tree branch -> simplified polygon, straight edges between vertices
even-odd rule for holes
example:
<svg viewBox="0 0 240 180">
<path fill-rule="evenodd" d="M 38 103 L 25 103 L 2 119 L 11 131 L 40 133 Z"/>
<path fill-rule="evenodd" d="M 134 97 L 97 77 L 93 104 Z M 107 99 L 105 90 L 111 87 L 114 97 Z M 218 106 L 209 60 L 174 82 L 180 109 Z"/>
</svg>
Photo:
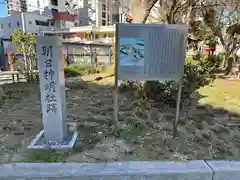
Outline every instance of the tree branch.
<svg viewBox="0 0 240 180">
<path fill-rule="evenodd" d="M 240 44 L 236 47 L 236 51 L 238 51 L 240 48 Z"/>
<path fill-rule="evenodd" d="M 181 5 L 176 7 L 175 10 L 174 14 L 175 14 L 186 5 L 187 5 L 188 2 L 186 1 L 185 3 L 181 4 Z"/>
<path fill-rule="evenodd" d="M 148 18 L 151 11 L 151 10 L 154 6 L 158 0 L 152 0 L 149 2 L 149 6 L 146 10 L 145 8 L 145 12 L 144 17 L 142 23 L 145 24 L 147 20 L 147 18 Z"/>
<path fill-rule="evenodd" d="M 174 15 L 175 6 L 177 5 L 177 0 L 172 0 L 172 4 L 169 12 L 167 15 L 167 20 L 169 24 L 175 24 Z"/>
</svg>

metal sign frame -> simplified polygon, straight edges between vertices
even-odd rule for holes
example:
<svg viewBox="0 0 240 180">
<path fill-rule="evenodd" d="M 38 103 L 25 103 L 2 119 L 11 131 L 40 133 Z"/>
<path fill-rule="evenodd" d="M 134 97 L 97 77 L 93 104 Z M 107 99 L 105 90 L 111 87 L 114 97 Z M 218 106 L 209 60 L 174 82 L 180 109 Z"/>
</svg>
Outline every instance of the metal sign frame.
<svg viewBox="0 0 240 180">
<path fill-rule="evenodd" d="M 115 55 L 115 73 L 114 92 L 114 126 L 115 130 L 118 130 L 118 126 L 119 120 L 118 122 L 119 106 L 119 98 L 118 100 L 119 92 L 118 85 L 119 75 L 119 71 L 120 55 L 119 48 L 120 50 L 120 45 L 119 28 L 119 24 L 116 24 L 115 44 L 115 50 L 116 48 Z M 180 110 L 180 106 L 183 83 L 184 67 L 184 63 L 181 70 L 182 71 L 180 77 L 178 81 L 176 80 L 172 80 L 175 81 L 177 84 L 177 90 L 176 109 L 175 118 L 173 121 L 173 136 L 176 137 L 177 135 L 177 127 L 179 122 Z M 185 45 L 184 50 L 186 47 L 186 42 Z M 160 81 L 160 78 L 159 79 Z"/>
</svg>

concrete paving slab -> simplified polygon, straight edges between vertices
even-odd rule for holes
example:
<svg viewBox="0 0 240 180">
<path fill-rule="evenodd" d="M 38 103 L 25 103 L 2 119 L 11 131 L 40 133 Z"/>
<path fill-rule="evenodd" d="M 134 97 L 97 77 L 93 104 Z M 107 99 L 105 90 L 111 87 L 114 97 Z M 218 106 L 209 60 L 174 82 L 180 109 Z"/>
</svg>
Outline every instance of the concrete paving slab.
<svg viewBox="0 0 240 180">
<path fill-rule="evenodd" d="M 214 171 L 213 180 L 240 180 L 240 161 L 206 161 L 213 170 Z"/>
</svg>

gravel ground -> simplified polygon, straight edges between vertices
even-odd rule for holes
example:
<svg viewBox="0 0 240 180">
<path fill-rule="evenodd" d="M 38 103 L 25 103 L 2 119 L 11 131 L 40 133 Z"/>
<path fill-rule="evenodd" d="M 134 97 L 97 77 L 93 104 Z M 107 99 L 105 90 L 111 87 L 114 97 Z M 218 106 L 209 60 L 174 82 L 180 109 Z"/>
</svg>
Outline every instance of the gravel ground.
<svg viewBox="0 0 240 180">
<path fill-rule="evenodd" d="M 206 99 L 201 105 L 197 104 L 195 107 L 190 109 L 187 117 L 182 116 L 179 128 L 179 134 L 177 138 L 172 138 L 172 121 L 174 118 L 174 110 L 166 108 L 165 106 L 153 107 L 151 103 L 142 101 L 127 94 L 120 94 L 119 101 L 120 106 L 118 139 L 112 135 L 117 133 L 112 129 L 113 105 L 113 101 L 112 88 L 108 86 L 100 86 L 91 82 L 92 84 L 84 83 L 80 78 L 70 82 L 67 80 L 67 85 L 70 89 L 68 93 L 67 102 L 68 119 L 69 123 L 74 123 L 79 133 L 79 137 L 76 146 L 72 151 L 66 152 L 62 152 L 51 150 L 30 152 L 26 150 L 26 146 L 35 135 L 42 129 L 41 116 L 41 105 L 39 101 L 38 85 L 21 83 L 16 84 L 3 85 L 5 96 L 0 105 L 0 155 L 0 161 L 5 162 L 28 161 L 45 161 L 49 162 L 62 161 L 92 162 L 107 161 L 134 160 L 161 160 L 165 159 L 172 160 L 205 159 L 229 159 L 240 160 L 240 131 L 238 126 L 229 127 L 227 122 L 234 120 L 240 120 L 239 115 L 221 107 L 216 108 L 207 103 Z M 211 88 L 208 91 L 204 88 L 204 96 L 211 95 Z M 218 84 L 213 85 L 215 91 Z"/>
</svg>

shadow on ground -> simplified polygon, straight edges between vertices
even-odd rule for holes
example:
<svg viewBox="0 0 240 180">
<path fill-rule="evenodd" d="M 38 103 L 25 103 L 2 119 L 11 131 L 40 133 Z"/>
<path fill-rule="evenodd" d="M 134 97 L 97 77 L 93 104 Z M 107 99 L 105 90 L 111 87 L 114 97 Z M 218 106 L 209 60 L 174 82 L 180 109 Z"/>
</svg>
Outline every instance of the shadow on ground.
<svg viewBox="0 0 240 180">
<path fill-rule="evenodd" d="M 0 110 L 1 122 L 0 120 L 2 138 L 1 151 L 2 156 L 1 161 L 4 162 L 28 161 L 35 162 L 56 162 L 60 161 L 89 162 L 143 160 L 177 160 L 200 159 L 221 159 L 240 160 L 240 128 L 240 115 L 223 108 L 216 108 L 210 105 L 197 103 L 189 108 L 182 110 L 180 121 L 178 128 L 178 138 L 172 138 L 172 123 L 175 116 L 175 110 L 164 106 L 157 107 L 153 106 L 151 102 L 140 99 L 131 94 L 125 93 L 119 93 L 119 130 L 117 134 L 113 127 L 113 89 L 111 85 L 101 85 L 97 82 L 93 81 L 86 83 L 80 78 L 68 78 L 66 84 L 69 89 L 67 93 L 67 102 L 68 122 L 73 125 L 79 133 L 78 141 L 74 149 L 70 151 L 57 151 L 53 150 L 39 151 L 30 151 L 25 149 L 26 145 L 33 136 L 37 134 L 42 127 L 41 122 L 41 111 L 38 92 L 36 94 L 37 85 L 24 84 L 20 89 L 17 84 L 12 87 L 24 92 L 27 96 L 16 93 L 12 98 L 5 100 L 1 105 Z M 31 131 L 23 128 L 27 125 L 21 126 L 26 122 L 31 125 Z M 19 128 L 23 134 L 14 135 L 14 129 Z M 22 97 L 21 101 L 15 101 L 15 97 Z M 9 93 L 6 85 L 4 88 L 5 93 Z M 200 97 L 202 98 L 207 97 L 206 93 Z M 14 139 L 18 139 L 14 145 Z M 6 129 L 9 125 L 10 129 Z"/>
</svg>

